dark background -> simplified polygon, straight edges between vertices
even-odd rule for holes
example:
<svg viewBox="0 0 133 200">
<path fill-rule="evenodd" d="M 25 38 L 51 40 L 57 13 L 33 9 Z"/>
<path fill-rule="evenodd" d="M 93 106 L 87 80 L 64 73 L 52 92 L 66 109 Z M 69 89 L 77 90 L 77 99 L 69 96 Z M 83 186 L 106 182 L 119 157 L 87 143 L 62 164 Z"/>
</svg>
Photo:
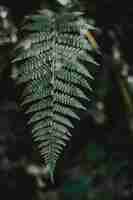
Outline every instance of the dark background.
<svg viewBox="0 0 133 200">
<path fill-rule="evenodd" d="M 86 117 L 83 118 L 73 131 L 73 137 L 65 152 L 63 157 L 58 165 L 55 177 L 55 185 L 52 185 L 41 173 L 41 166 L 42 162 L 35 146 L 33 145 L 29 129 L 26 124 L 26 117 L 18 105 L 18 98 L 20 91 L 16 86 L 10 75 L 11 72 L 10 61 L 8 54 L 13 45 L 11 44 L 0 46 L 0 63 L 1 67 L 0 84 L 0 197 L 2 200 L 15 199 L 35 200 L 68 199 L 97 199 L 114 199 L 118 200 L 128 199 L 132 199 L 133 193 L 132 169 L 133 165 L 132 158 L 133 143 L 132 122 L 132 111 L 128 113 L 124 101 L 124 97 L 119 82 L 119 72 L 114 70 L 116 64 L 112 57 L 112 47 L 117 46 L 122 54 L 121 66 L 126 62 L 129 68 L 128 76 L 132 76 L 132 71 L 133 61 L 132 57 L 133 31 L 133 8 L 130 1 L 98 0 L 80 1 L 81 6 L 94 21 L 101 31 L 95 35 L 103 54 L 97 58 L 101 64 L 101 70 L 98 74 L 98 85 L 100 85 L 97 90 L 97 102 L 102 102 L 104 106 L 104 110 L 99 110 L 95 103 Z M 55 5 L 54 0 L 47 3 L 43 0 L 39 1 L 35 1 L 26 0 L 20 1 L 2 0 L 0 4 L 9 8 L 9 19 L 18 30 L 24 16 L 35 11 L 42 5 L 48 4 L 52 7 Z M 31 166 L 40 172 L 36 174 L 33 170 L 28 170 Z M 109 36 L 112 30 L 116 38 Z M 13 30 L 8 30 L 9 34 Z"/>
</svg>

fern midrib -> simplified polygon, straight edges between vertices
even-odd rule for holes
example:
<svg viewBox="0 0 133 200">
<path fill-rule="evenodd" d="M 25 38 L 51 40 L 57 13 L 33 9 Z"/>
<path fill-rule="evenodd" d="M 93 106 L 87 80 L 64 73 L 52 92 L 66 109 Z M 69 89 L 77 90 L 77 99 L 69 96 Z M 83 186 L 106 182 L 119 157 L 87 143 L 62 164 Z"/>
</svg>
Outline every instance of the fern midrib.
<svg viewBox="0 0 133 200">
<path fill-rule="evenodd" d="M 54 140 L 53 142 L 54 136 L 53 138 L 54 130 L 53 124 L 54 122 L 54 111 L 55 113 L 54 109 L 55 95 L 55 89 L 56 91 L 55 84 L 55 71 L 56 55 L 56 34 L 57 36 L 56 29 L 56 24 L 54 19 L 53 25 L 53 29 L 52 36 L 53 34 L 52 41 L 53 39 L 52 44 L 52 56 L 53 60 L 52 58 L 51 69 L 52 74 L 51 81 L 52 87 L 53 89 L 51 90 L 52 102 L 52 109 L 51 124 L 50 131 L 51 129 L 50 136 L 50 141 L 49 150 L 50 166 L 50 167 L 54 167 L 52 166 L 51 165 L 52 163 L 53 165 L 52 161 L 55 159 L 53 158 L 54 152 L 54 147 L 53 149 Z"/>
</svg>

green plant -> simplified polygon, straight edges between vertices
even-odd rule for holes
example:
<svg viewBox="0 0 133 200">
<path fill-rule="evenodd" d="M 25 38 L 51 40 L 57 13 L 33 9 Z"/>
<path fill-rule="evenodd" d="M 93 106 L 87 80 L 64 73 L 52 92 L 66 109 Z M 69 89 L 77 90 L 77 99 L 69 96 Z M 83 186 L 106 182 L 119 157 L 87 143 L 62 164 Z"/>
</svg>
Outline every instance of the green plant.
<svg viewBox="0 0 133 200">
<path fill-rule="evenodd" d="M 42 156 L 45 162 L 46 168 L 50 174 L 51 180 L 53 180 L 53 173 L 58 159 L 64 147 L 71 136 L 71 130 L 74 126 L 75 120 L 79 120 L 81 116 L 82 110 L 85 112 L 91 99 L 92 93 L 91 83 L 93 79 L 93 73 L 97 64 L 93 57 L 97 49 L 96 43 L 90 32 L 96 30 L 93 26 L 88 24 L 80 12 L 61 12 L 58 14 L 50 10 L 43 10 L 37 14 L 29 16 L 27 16 L 21 30 L 21 33 L 23 37 L 15 49 L 15 55 L 13 62 L 17 67 L 18 71 L 17 84 L 24 84 L 24 90 L 22 94 L 22 105 L 26 107 L 26 114 L 32 114 L 28 124 L 32 125 L 32 132 L 34 140 L 37 141 Z"/>
</svg>

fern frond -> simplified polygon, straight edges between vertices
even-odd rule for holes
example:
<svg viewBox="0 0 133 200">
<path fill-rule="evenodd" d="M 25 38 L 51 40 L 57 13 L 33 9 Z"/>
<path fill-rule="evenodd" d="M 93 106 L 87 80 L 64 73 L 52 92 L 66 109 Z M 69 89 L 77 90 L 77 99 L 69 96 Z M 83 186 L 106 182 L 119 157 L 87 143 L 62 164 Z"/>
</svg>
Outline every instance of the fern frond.
<svg viewBox="0 0 133 200">
<path fill-rule="evenodd" d="M 44 159 L 47 168 L 52 177 L 58 159 L 66 144 L 66 142 L 71 138 L 71 128 L 75 128 L 72 122 L 72 118 L 79 120 L 80 118 L 78 113 L 79 109 L 84 111 L 87 109 L 83 103 L 84 99 L 90 102 L 91 96 L 87 96 L 86 89 L 89 93 L 93 92 L 90 84 L 94 79 L 89 70 L 89 65 L 93 65 L 95 67 L 97 64 L 94 58 L 90 54 L 94 49 L 90 41 L 89 42 L 83 33 L 88 31 L 95 30 L 95 28 L 88 24 L 86 22 L 81 16 L 75 13 L 65 13 L 59 15 L 51 11 L 47 11 L 42 14 L 28 16 L 22 28 L 22 30 L 27 32 L 27 37 L 25 36 L 16 47 L 16 55 L 13 61 L 18 67 L 19 74 L 17 82 L 20 84 L 25 83 L 25 88 L 22 94 L 23 100 L 22 105 L 28 104 L 26 114 L 31 113 L 31 118 L 28 123 L 32 125 L 32 132 L 34 140 L 38 142 L 41 154 Z"/>
</svg>

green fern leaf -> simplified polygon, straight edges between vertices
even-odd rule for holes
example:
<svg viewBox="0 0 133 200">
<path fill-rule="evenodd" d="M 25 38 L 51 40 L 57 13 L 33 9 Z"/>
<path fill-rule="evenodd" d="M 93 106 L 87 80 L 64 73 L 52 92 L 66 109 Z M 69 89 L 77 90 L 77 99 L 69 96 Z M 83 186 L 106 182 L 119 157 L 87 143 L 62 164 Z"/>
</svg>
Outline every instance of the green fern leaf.
<svg viewBox="0 0 133 200">
<path fill-rule="evenodd" d="M 80 118 L 78 114 L 79 109 L 84 111 L 87 109 L 83 103 L 83 99 L 90 101 L 91 95 L 89 97 L 85 91 L 92 92 L 92 89 L 90 84 L 94 79 L 89 70 L 89 65 L 98 65 L 94 59 L 90 54 L 90 52 L 94 51 L 93 45 L 87 39 L 83 33 L 94 30 L 96 29 L 90 25 L 82 18 L 81 14 L 75 13 L 70 13 L 57 14 L 51 11 L 46 10 L 41 13 L 27 17 L 21 30 L 27 33 L 27 37 L 26 35 L 15 48 L 15 56 L 13 61 L 18 67 L 19 74 L 17 80 L 17 84 L 24 84 L 25 88 L 22 94 L 22 105 L 28 105 L 26 112 L 27 114 L 31 113 L 31 118 L 28 123 L 32 125 L 32 133 L 34 139 L 38 144 L 41 154 L 44 159 L 46 167 L 48 170 L 52 179 L 57 160 L 60 158 L 60 155 L 66 145 L 66 141 L 70 140 L 71 134 L 71 128 L 75 128 L 72 122 L 72 118 L 79 120 Z"/>
</svg>

